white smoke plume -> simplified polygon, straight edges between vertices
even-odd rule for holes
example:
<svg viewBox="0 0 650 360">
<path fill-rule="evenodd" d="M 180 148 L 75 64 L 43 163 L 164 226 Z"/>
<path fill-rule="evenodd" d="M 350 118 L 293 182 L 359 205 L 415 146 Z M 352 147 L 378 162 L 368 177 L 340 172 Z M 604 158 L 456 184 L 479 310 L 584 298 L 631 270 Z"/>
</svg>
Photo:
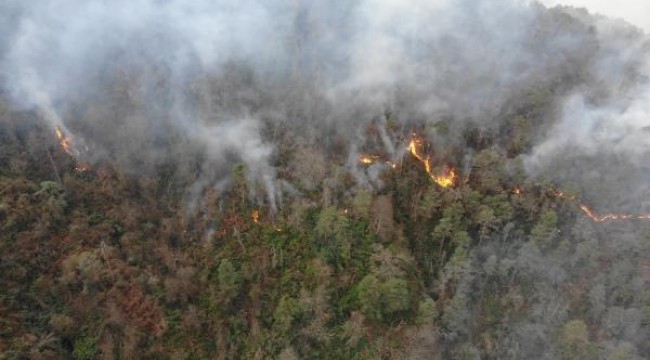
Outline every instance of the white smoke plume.
<svg viewBox="0 0 650 360">
<path fill-rule="evenodd" d="M 643 161 L 649 150 L 646 141 L 648 85 L 647 39 L 604 21 L 594 25 L 567 10 L 549 11 L 534 1 L 502 0 L 425 1 L 421 0 L 297 1 L 224 0 L 187 2 L 176 0 L 32 0 L 3 2 L 0 6 L 0 71 L 3 87 L 16 107 L 35 110 L 52 126 L 89 142 L 91 162 L 111 159 L 139 173 L 167 160 L 172 153 L 183 163 L 201 148 L 205 152 L 204 183 L 223 181 L 233 162 L 240 161 L 248 165 L 252 178 L 274 193 L 274 140 L 268 134 L 287 127 L 301 143 L 328 142 L 329 137 L 342 136 L 350 143 L 358 129 L 387 109 L 397 113 L 403 123 L 431 123 L 450 118 L 450 138 L 460 134 L 470 124 L 486 128 L 498 127 L 500 116 L 517 106 L 517 97 L 538 83 L 547 84 L 574 77 L 573 87 L 557 94 L 574 93 L 564 103 L 561 119 L 533 151 L 527 164 L 533 174 L 569 140 L 579 140 L 582 150 L 604 149 Z M 601 93 L 580 91 L 579 84 Z M 269 193 L 271 205 L 278 194 Z"/>
</svg>

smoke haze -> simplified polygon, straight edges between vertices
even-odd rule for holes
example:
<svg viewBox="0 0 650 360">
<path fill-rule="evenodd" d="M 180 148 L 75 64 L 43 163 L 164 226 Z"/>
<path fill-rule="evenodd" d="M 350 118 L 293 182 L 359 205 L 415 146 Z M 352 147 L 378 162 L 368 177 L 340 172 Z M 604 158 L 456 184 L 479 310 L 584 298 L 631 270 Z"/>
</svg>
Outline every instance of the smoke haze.
<svg viewBox="0 0 650 360">
<path fill-rule="evenodd" d="M 347 137 L 348 144 L 358 140 L 350 136 L 389 108 L 404 123 L 432 124 L 446 118 L 452 133 L 444 139 L 428 134 L 438 148 L 462 141 L 459 135 L 470 124 L 484 129 L 499 128 L 499 118 L 516 106 L 520 95 L 537 84 L 571 79 L 572 88 L 557 88 L 551 103 L 558 111 L 553 129 L 541 131 L 525 162 L 531 175 L 542 173 L 569 146 L 572 152 L 586 157 L 619 156 L 639 168 L 650 150 L 647 140 L 649 84 L 648 40 L 642 32 L 619 22 L 601 18 L 593 20 L 582 11 L 555 9 L 548 11 L 532 1 L 416 1 L 367 0 L 354 2 L 212 1 L 181 2 L 177 1 L 12 1 L 3 3 L 2 74 L 6 90 L 16 106 L 37 111 L 52 127 L 59 127 L 89 147 L 83 158 L 94 162 L 109 159 L 140 173 L 175 154 L 181 159 L 205 151 L 205 184 L 227 176 L 233 161 L 243 161 L 268 191 L 273 191 L 272 159 L 276 147 L 267 130 L 288 127 L 302 144 L 333 136 Z"/>
<path fill-rule="evenodd" d="M 299 197 L 304 193 L 322 191 L 323 209 L 331 205 L 331 193 L 351 175 L 348 197 L 359 189 L 382 189 L 382 174 L 405 155 L 413 131 L 430 141 L 433 160 L 453 164 L 469 180 L 479 160 L 492 165 L 481 152 L 506 143 L 518 123 L 532 136 L 522 139 L 515 154 L 502 155 L 513 169 L 521 163 L 527 180 L 572 190 L 576 197 L 602 212 L 649 213 L 650 201 L 650 38 L 641 30 L 622 21 L 589 15 L 585 10 L 563 7 L 548 9 L 535 1 L 513 0 L 317 0 L 313 1 L 249 0 L 4 0 L 0 6 L 0 94 L 17 110 L 34 114 L 53 130 L 61 129 L 72 141 L 76 158 L 94 165 L 113 164 L 132 175 L 145 177 L 172 163 L 193 205 L 206 189 L 222 190 L 231 186 L 233 165 L 244 163 L 251 197 L 273 211 L 281 209 L 283 196 Z M 574 207 L 579 217 L 578 202 L 558 197 L 531 205 L 546 224 L 527 224 L 510 234 L 517 219 L 511 217 L 488 236 L 471 249 L 456 246 L 471 260 L 458 269 L 451 260 L 442 268 L 437 291 L 444 293 L 447 280 L 456 287 L 442 318 L 445 330 L 441 337 L 449 345 L 467 344 L 484 335 L 474 322 L 491 290 L 504 298 L 503 307 L 532 309 L 518 319 L 505 320 L 494 353 L 503 358 L 557 358 L 560 350 L 552 347 L 559 327 L 571 320 L 574 283 L 589 291 L 589 321 L 609 331 L 601 350 L 636 348 L 628 353 L 648 353 L 648 325 L 641 323 L 640 309 L 648 305 L 647 278 L 639 269 L 647 265 L 648 244 L 638 223 L 597 224 L 582 216 L 572 228 L 563 227 L 554 211 L 561 207 Z M 497 211 L 512 212 L 506 189 L 499 194 L 470 194 L 484 218 L 498 217 L 479 201 L 492 202 Z M 368 166 L 359 164 L 359 155 L 368 150 L 380 160 Z M 392 223 L 391 199 L 383 194 L 377 203 L 391 209 L 384 214 Z M 462 203 L 439 217 L 466 216 Z M 430 203 L 448 202 L 447 195 L 432 192 Z"/>
</svg>

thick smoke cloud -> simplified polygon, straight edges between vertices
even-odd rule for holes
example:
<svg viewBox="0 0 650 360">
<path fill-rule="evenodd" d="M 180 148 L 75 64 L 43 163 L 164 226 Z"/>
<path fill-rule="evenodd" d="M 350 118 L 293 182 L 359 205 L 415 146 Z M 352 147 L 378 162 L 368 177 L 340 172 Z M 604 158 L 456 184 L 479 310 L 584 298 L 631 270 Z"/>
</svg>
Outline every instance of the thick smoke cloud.
<svg viewBox="0 0 650 360">
<path fill-rule="evenodd" d="M 553 130 L 545 133 L 526 162 L 532 174 L 541 172 L 566 144 L 578 139 L 581 152 L 605 151 L 630 157 L 632 162 L 642 162 L 649 149 L 643 139 L 647 130 L 648 68 L 646 40 L 602 20 L 590 31 L 588 22 L 559 30 L 544 7 L 530 1 L 427 1 L 368 0 L 354 1 L 192 1 L 120 0 L 116 1 L 36 0 L 2 2 L 2 84 L 15 106 L 37 111 L 52 127 L 59 127 L 89 147 L 76 149 L 86 161 L 111 160 L 140 173 L 174 157 L 187 168 L 193 155 L 204 154 L 199 183 L 211 184 L 226 178 L 233 161 L 243 161 L 251 171 L 254 180 L 263 183 L 272 205 L 275 201 L 273 160 L 277 143 L 269 134 L 285 127 L 304 145 L 335 136 L 351 144 L 358 141 L 359 129 L 389 108 L 405 123 L 433 123 L 443 118 L 451 119 L 451 135 L 446 139 L 435 138 L 437 147 L 446 145 L 469 124 L 487 128 L 498 126 L 498 119 L 520 94 L 538 82 L 544 84 L 573 76 L 567 64 L 586 65 L 587 91 L 573 88 L 566 100 L 558 99 L 562 115 Z"/>
<path fill-rule="evenodd" d="M 548 157 L 552 151 L 561 151 L 563 145 L 572 144 L 588 154 L 596 154 L 602 151 L 620 154 L 631 161 L 640 164 L 644 162 L 644 156 L 650 152 L 650 143 L 643 140 L 650 129 L 650 109 L 648 102 L 650 94 L 650 42 L 647 37 L 641 36 L 635 28 L 627 28 L 608 19 L 601 19 L 594 24 L 601 46 L 593 58 L 590 70 L 592 78 L 590 83 L 574 92 L 563 101 L 561 118 L 547 140 L 538 145 L 532 157 Z"/>
<path fill-rule="evenodd" d="M 192 175 L 188 191 L 194 200 L 206 187 L 226 188 L 233 163 L 245 163 L 256 198 L 265 198 L 270 208 L 280 207 L 282 190 L 295 196 L 302 190 L 313 191 L 323 184 L 334 152 L 342 143 L 349 155 L 339 159 L 361 185 L 380 186 L 379 175 L 387 165 L 358 166 L 357 152 L 363 149 L 367 124 L 374 120 L 379 136 L 378 146 L 393 161 L 404 154 L 405 142 L 387 131 L 387 111 L 398 116 L 405 132 L 446 120 L 447 134 L 427 133 L 436 148 L 464 144 L 463 133 L 469 126 L 497 132 L 507 118 L 526 113 L 535 135 L 523 160 L 529 175 L 572 184 L 595 208 L 647 213 L 650 205 L 650 175 L 650 44 L 646 35 L 630 26 L 570 9 L 546 9 L 531 1 L 503 0 L 328 0 L 195 0 L 4 0 L 0 5 L 0 87 L 16 108 L 34 111 L 53 128 L 58 127 L 73 138 L 80 160 L 95 163 L 114 162 L 127 172 L 148 174 L 169 163 Z M 570 317 L 565 289 L 575 281 L 598 275 L 591 295 L 595 322 L 607 324 L 623 343 L 642 344 L 649 330 L 640 329 L 633 310 L 622 308 L 606 294 L 620 292 L 626 277 L 638 277 L 638 268 L 626 269 L 630 254 L 645 254 L 634 229 L 624 228 L 609 232 L 589 223 L 566 238 L 574 245 L 563 254 L 548 254 L 531 241 L 521 245 L 504 230 L 503 239 L 477 249 L 469 274 L 457 291 L 461 312 L 449 327 L 459 330 L 448 338 L 471 339 L 472 311 L 480 312 L 473 302 L 489 281 L 539 285 L 526 295 L 535 299 L 532 313 L 504 334 L 502 358 L 557 357 L 558 350 L 549 347 L 555 330 Z M 286 142 L 301 150 L 302 168 L 290 172 L 303 175 L 300 185 L 277 179 L 276 156 Z M 609 276 L 595 266 L 575 263 L 594 262 L 597 256 L 610 256 L 614 269 Z M 472 169 L 473 149 L 466 149 L 465 175 Z M 538 102 L 546 104 L 542 113 L 527 109 Z"/>
<path fill-rule="evenodd" d="M 629 206 L 633 201 L 636 205 L 635 211 L 647 211 L 648 204 L 638 200 L 649 197 L 650 187 L 647 181 L 650 168 L 647 159 L 650 152 L 650 144 L 647 140 L 650 130 L 650 41 L 642 31 L 622 22 L 600 17 L 590 18 L 584 11 L 564 10 L 590 25 L 590 30 L 598 43 L 585 69 L 585 82 L 574 88 L 557 100 L 559 110 L 558 119 L 525 159 L 530 174 L 550 178 L 562 182 L 582 183 L 581 189 L 591 198 L 621 209 Z"/>
</svg>

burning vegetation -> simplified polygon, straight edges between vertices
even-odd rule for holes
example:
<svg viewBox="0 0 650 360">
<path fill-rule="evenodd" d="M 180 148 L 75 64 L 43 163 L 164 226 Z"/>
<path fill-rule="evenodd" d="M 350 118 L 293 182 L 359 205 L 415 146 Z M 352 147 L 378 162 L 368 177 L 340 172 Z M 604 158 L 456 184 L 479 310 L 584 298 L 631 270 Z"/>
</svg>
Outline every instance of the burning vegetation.
<svg viewBox="0 0 650 360">
<path fill-rule="evenodd" d="M 59 126 L 55 126 L 55 135 L 58 142 L 62 150 L 71 157 L 74 162 L 75 170 L 79 172 L 85 172 L 91 169 L 90 164 L 85 162 L 80 162 L 78 159 L 79 155 L 79 151 L 77 151 L 73 142 L 73 138 L 69 135 L 64 133 Z"/>
<path fill-rule="evenodd" d="M 440 166 L 440 171 L 437 171 L 432 159 L 429 155 L 425 153 L 425 143 L 423 139 L 415 134 L 414 134 L 408 146 L 408 150 L 417 160 L 421 162 L 426 172 L 435 183 L 444 188 L 453 187 L 457 181 L 457 177 L 456 172 L 453 166 L 445 164 Z"/>
<path fill-rule="evenodd" d="M 650 358 L 649 226 L 647 210 L 647 160 L 637 155 L 650 153 L 645 131 L 648 93 L 647 37 L 573 9 L 521 5 L 522 1 L 447 1 L 447 9 L 407 1 L 299 1 L 259 8 L 255 2 L 153 0 L 81 1 L 25 0 L 1 3 L 0 28 L 10 32 L 0 39 L 0 197 L 0 290 L 0 353 L 12 359 L 137 359 L 141 358 L 274 359 L 646 359 Z M 221 28 L 237 36 L 221 36 Z"/>
<path fill-rule="evenodd" d="M 64 134 L 60 127 L 56 125 L 55 130 L 55 134 L 58 141 L 62 149 L 69 155 L 74 158 L 75 154 L 73 149 L 72 140 L 68 135 Z"/>
<path fill-rule="evenodd" d="M 413 134 L 407 146 L 408 153 L 422 164 L 423 168 L 431 179 L 442 188 L 450 188 L 456 185 L 458 180 L 455 168 L 451 165 L 445 164 L 437 167 L 433 162 L 432 157 L 425 152 L 427 145 L 423 138 L 414 133 Z M 551 190 L 550 193 L 556 197 L 565 200 L 576 203 L 579 209 L 590 219 L 597 223 L 613 221 L 636 220 L 650 220 L 650 214 L 636 214 L 614 213 L 603 215 L 599 215 L 586 204 L 579 202 L 576 196 L 570 195 L 558 190 Z M 385 162 L 394 169 L 398 164 L 383 159 L 378 155 L 363 154 L 359 156 L 359 162 L 365 165 L 371 165 L 380 161 Z M 521 195 L 523 192 L 521 188 L 517 186 L 511 192 L 516 195 Z M 440 169 L 437 172 L 433 169 Z"/>
</svg>

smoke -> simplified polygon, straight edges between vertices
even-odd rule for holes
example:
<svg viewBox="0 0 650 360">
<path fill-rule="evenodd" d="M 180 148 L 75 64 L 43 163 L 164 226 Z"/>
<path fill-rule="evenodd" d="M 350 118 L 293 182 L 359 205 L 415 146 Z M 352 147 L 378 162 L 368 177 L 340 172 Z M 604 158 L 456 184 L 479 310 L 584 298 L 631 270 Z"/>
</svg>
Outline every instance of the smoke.
<svg viewBox="0 0 650 360">
<path fill-rule="evenodd" d="M 584 71 L 585 82 L 571 90 L 567 96 L 559 99 L 559 118 L 524 160 L 530 174 L 537 176 L 541 175 L 562 182 L 583 183 L 582 189 L 594 198 L 600 198 L 604 203 L 623 200 L 629 204 L 631 199 L 647 198 L 650 193 L 650 188 L 647 179 L 649 167 L 647 159 L 650 154 L 650 142 L 646 141 L 650 133 L 650 40 L 639 30 L 627 24 L 605 18 L 589 18 L 584 12 L 568 11 L 590 26 L 599 44 Z M 606 186 L 590 186 L 598 181 Z"/>
<path fill-rule="evenodd" d="M 193 154 L 202 153 L 205 160 L 197 182 L 208 184 L 224 181 L 234 161 L 244 162 L 250 169 L 252 181 L 261 183 L 267 192 L 274 192 L 275 172 L 273 167 L 278 129 L 286 130 L 300 144 L 318 143 L 329 152 L 332 138 L 346 138 L 348 144 L 355 143 L 358 131 L 389 108 L 405 124 L 431 124 L 447 118 L 450 131 L 443 144 L 462 143 L 462 133 L 469 123 L 482 128 L 499 128 L 502 116 L 533 86 L 569 79 L 567 88 L 558 90 L 558 97 L 571 90 L 573 96 L 553 100 L 562 105 L 562 117 L 531 152 L 527 162 L 530 173 L 537 173 L 569 143 L 578 139 L 580 150 L 590 155 L 602 150 L 630 157 L 632 162 L 641 163 L 647 153 L 648 80 L 647 43 L 644 37 L 603 20 L 592 26 L 580 12 L 547 10 L 535 2 L 510 0 L 480 1 L 361 0 L 357 1 L 191 1 L 119 0 L 115 1 L 35 0 L 2 3 L 1 71 L 4 87 L 16 107 L 35 110 L 53 127 L 58 127 L 75 139 L 84 139 L 90 149 L 81 156 L 92 162 L 112 160 L 137 173 L 150 171 L 174 154 L 187 168 Z M 381 135 L 389 154 L 395 153 L 384 129 Z M 279 193 L 266 195 L 271 205 Z"/>
<path fill-rule="evenodd" d="M 612 206 L 647 212 L 650 202 L 629 201 L 650 197 L 650 164 L 650 43 L 646 35 L 630 26 L 568 8 L 547 9 L 532 1 L 516 0 L 316 0 L 312 1 L 250 0 L 4 0 L 0 5 L 0 85 L 16 108 L 34 111 L 50 125 L 71 137 L 81 160 L 97 163 L 114 162 L 134 174 L 148 174 L 171 162 L 192 175 L 188 191 L 194 200 L 206 188 L 224 189 L 234 163 L 245 163 L 254 199 L 264 198 L 270 209 L 280 206 L 283 191 L 293 195 L 331 185 L 329 160 L 346 167 L 361 187 L 381 187 L 380 173 L 389 167 L 383 161 L 364 168 L 357 163 L 367 139 L 363 130 L 380 117 L 376 146 L 395 164 L 407 147 L 392 131 L 382 117 L 389 110 L 404 126 L 404 132 L 423 127 L 436 148 L 452 145 L 464 146 L 464 174 L 470 175 L 475 150 L 463 136 L 468 127 L 499 132 L 513 114 L 525 114 L 535 133 L 523 160 L 530 175 L 575 184 L 590 198 Z M 598 233 L 598 238 L 565 237 L 573 248 L 561 254 L 549 254 L 527 239 L 507 239 L 480 249 L 472 256 L 492 260 L 472 262 L 472 275 L 457 291 L 459 308 L 479 312 L 474 302 L 489 281 L 521 287 L 509 295 L 512 308 L 526 295 L 535 299 L 530 313 L 511 328 L 504 328 L 503 344 L 516 344 L 521 351 L 515 355 L 500 350 L 504 357 L 529 357 L 544 352 L 550 359 L 559 353 L 548 346 L 553 332 L 569 318 L 567 289 L 578 280 L 604 286 L 606 293 L 625 292 L 620 283 L 637 286 L 638 281 L 607 276 L 597 269 L 589 248 L 615 265 L 623 278 L 637 276 L 638 270 L 621 268 L 628 259 L 626 252 L 644 254 L 633 231 L 618 229 L 610 233 L 623 240 L 615 245 L 606 242 L 608 232 Z M 637 310 L 620 308 L 620 302 L 594 291 L 591 307 L 604 309 L 591 320 L 605 324 L 614 338 L 637 344 L 648 331 L 639 329 Z M 298 160 L 289 165 L 280 162 L 278 153 L 287 143 L 296 144 Z M 295 166 L 291 173 L 304 175 L 297 185 L 280 178 L 279 166 Z M 461 313 L 454 328 L 470 333 L 472 314 Z M 431 129 L 439 121 L 447 125 L 445 135 Z M 646 300 L 631 295 L 635 306 Z M 526 286 L 537 281 L 541 284 L 537 290 Z"/>
<path fill-rule="evenodd" d="M 555 126 L 546 140 L 539 144 L 533 152 L 531 162 L 538 159 L 551 157 L 568 145 L 572 145 L 590 156 L 604 152 L 619 154 L 635 164 L 642 164 L 650 149 L 650 143 L 644 140 L 650 129 L 650 108 L 648 101 L 650 97 L 650 40 L 635 29 L 604 19 L 595 21 L 596 31 L 600 46 L 589 67 L 591 81 L 563 100 L 560 120 Z"/>
</svg>

